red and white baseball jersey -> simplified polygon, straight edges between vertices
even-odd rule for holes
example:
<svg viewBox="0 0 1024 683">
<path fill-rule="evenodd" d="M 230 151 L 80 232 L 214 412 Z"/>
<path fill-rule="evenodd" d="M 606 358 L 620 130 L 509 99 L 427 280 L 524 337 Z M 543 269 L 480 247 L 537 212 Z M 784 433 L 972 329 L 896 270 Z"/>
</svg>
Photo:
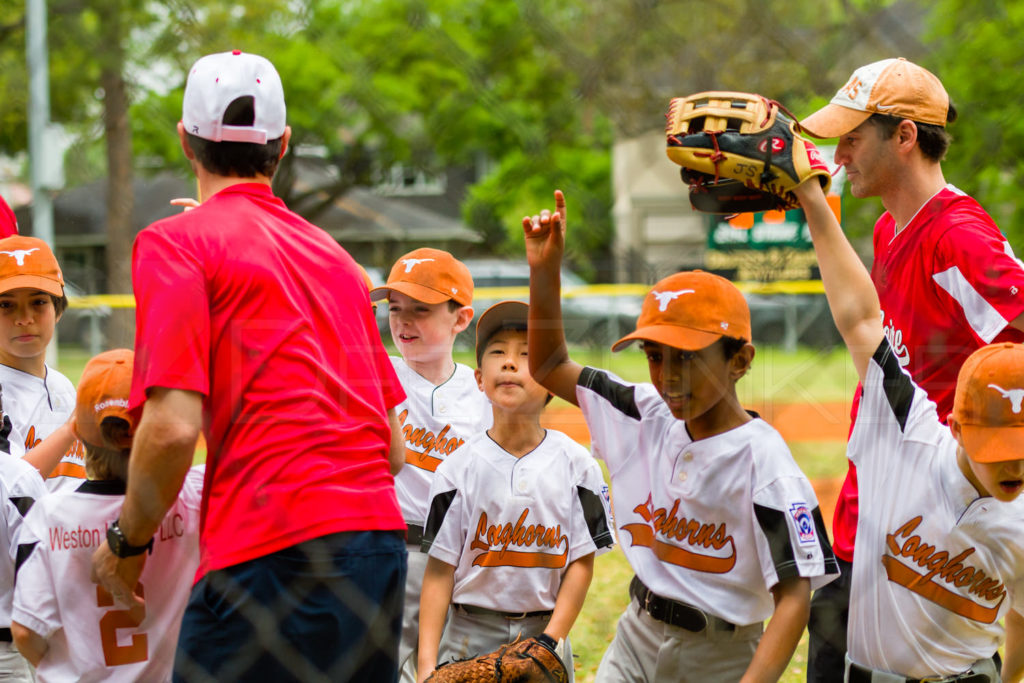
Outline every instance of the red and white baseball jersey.
<svg viewBox="0 0 1024 683">
<path fill-rule="evenodd" d="M 435 385 L 408 366 L 401 357 L 392 356 L 391 360 L 407 398 L 395 408 L 405 444 L 405 465 L 394 479 L 397 495 L 406 523 L 422 525 L 426 522 L 431 484 L 438 466 L 456 449 L 471 438 L 489 428 L 493 420 L 491 405 L 486 396 L 479 388 L 472 368 L 457 362 L 453 375 L 441 385 Z"/>
<path fill-rule="evenodd" d="M 35 502 L 44 497 L 47 492 L 39 472 L 33 467 L 19 458 L 0 452 L 0 496 L 2 496 L 2 519 L 0 523 L 0 557 L 10 559 L 0 560 L 0 627 L 10 627 L 10 622 L 14 584 L 14 569 L 17 556 L 18 541 L 23 520 Z"/>
<path fill-rule="evenodd" d="M 313 538 L 341 532 L 404 529 L 388 460 L 391 432 L 386 412 L 405 398 L 380 338 L 360 269 L 348 253 L 326 233 L 293 212 L 263 183 L 241 183 L 222 189 L 194 209 L 153 223 L 137 235 L 133 253 L 133 284 L 137 302 L 135 362 L 130 404 L 140 406 L 153 386 L 202 393 L 208 472 L 204 491 L 199 578 L 205 573 L 269 554 Z"/>
<path fill-rule="evenodd" d="M 949 184 L 928 201 L 898 234 L 892 216 L 886 211 L 875 225 L 872 277 L 881 302 L 883 324 L 896 358 L 937 405 L 943 422 L 951 410 L 959 367 L 974 350 L 996 341 L 1024 342 L 1024 332 L 1006 326 L 1024 311 L 1024 267 L 995 223 L 975 200 Z"/>
<path fill-rule="evenodd" d="M 584 367 L 579 379 L 576 394 L 591 434 L 593 454 L 606 462 L 611 479 L 619 543 L 636 575 L 656 594 L 690 604 L 736 625 L 754 624 L 771 616 L 775 605 L 770 590 L 778 581 L 791 577 L 810 577 L 813 590 L 838 576 L 838 566 L 830 548 L 813 488 L 792 457 L 780 434 L 759 418 L 723 433 L 697 441 L 691 440 L 684 422 L 674 417 L 652 384 L 628 384 L 603 371 Z"/>
<path fill-rule="evenodd" d="M 536 449 L 520 457 L 508 453 L 485 433 L 479 434 L 443 462 L 435 474 L 423 546 L 434 557 L 456 567 L 452 601 L 505 612 L 553 610 L 564 572 L 570 563 L 583 556 L 611 548 L 614 541 L 608 508 L 609 499 L 600 468 L 587 450 L 562 433 L 549 429 Z"/>
<path fill-rule="evenodd" d="M 1024 498 L 1007 503 L 980 496 L 958 467 L 956 456 L 957 445 L 948 428 L 939 419 L 934 403 L 900 366 L 900 357 L 884 339 L 868 366 L 861 403 L 847 452 L 857 467 L 862 511 L 858 524 L 851 593 L 848 635 L 849 656 L 857 664 L 914 678 L 963 672 L 978 660 L 992 656 L 1003 639 L 1004 630 L 998 623 L 1009 609 L 1024 610 Z"/>
<path fill-rule="evenodd" d="M 170 681 L 180 625 L 198 563 L 199 511 L 205 465 L 190 469 L 177 500 L 168 511 L 154 539 L 152 555 L 147 557 L 137 591 L 145 600 L 145 606 L 125 609 L 115 604 L 110 594 L 90 579 L 91 557 L 97 546 L 106 542 L 106 527 L 118 517 L 123 503 L 125 487 L 123 482 L 87 480 L 75 491 L 52 494 L 37 502 L 24 522 L 19 540 L 20 551 L 12 619 L 48 639 L 48 649 L 36 670 L 39 681 Z"/>
<path fill-rule="evenodd" d="M 61 373 L 47 366 L 45 379 L 4 365 L 0 365 L 0 384 L 3 390 L 3 410 L 12 420 L 11 449 L 13 455 L 21 457 L 68 420 L 75 408 L 76 392 L 72 383 Z M 86 477 L 83 444 L 76 440 L 45 482 L 49 491 L 73 490 L 79 486 Z"/>
</svg>

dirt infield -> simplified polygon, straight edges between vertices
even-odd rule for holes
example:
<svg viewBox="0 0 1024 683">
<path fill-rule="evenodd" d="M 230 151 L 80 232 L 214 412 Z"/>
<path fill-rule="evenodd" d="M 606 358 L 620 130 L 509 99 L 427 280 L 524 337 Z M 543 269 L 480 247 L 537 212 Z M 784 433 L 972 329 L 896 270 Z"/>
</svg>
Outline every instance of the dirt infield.
<svg viewBox="0 0 1024 683">
<path fill-rule="evenodd" d="M 829 402 L 831 403 L 769 404 L 747 406 L 776 428 L 788 443 L 802 442 L 845 441 L 849 430 L 850 403 L 845 402 Z M 590 435 L 580 410 L 574 406 L 554 406 L 547 409 L 542 417 L 542 425 L 564 432 L 579 443 L 590 446 Z M 836 498 L 844 477 L 812 480 L 818 498 L 823 519 L 830 528 Z"/>
</svg>

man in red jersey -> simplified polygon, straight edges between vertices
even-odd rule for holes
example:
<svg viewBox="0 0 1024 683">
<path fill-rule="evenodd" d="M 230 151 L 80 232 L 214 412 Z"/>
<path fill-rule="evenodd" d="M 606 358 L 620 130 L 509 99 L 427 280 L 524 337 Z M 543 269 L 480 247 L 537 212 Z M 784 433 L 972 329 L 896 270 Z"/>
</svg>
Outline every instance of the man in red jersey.
<svg viewBox="0 0 1024 683">
<path fill-rule="evenodd" d="M 853 197 L 879 196 L 886 210 L 874 227 L 874 258 L 871 275 L 881 303 L 884 332 L 900 364 L 937 405 L 939 415 L 944 422 L 951 411 L 959 368 L 973 351 L 994 341 L 1024 342 L 1024 267 L 994 222 L 976 201 L 945 181 L 940 164 L 952 139 L 944 126 L 956 120 L 956 111 L 937 76 L 904 59 L 887 59 L 858 68 L 829 104 L 800 123 L 809 134 L 821 138 L 839 138 L 834 161 L 844 166 Z M 815 593 L 811 606 L 808 681 L 843 681 L 850 579 L 858 514 L 856 471 L 851 465 L 837 504 L 833 525 L 833 546 L 844 576 Z M 852 409 L 857 412 L 859 389 Z"/>
<path fill-rule="evenodd" d="M 131 405 L 144 407 L 132 450 L 125 505 L 93 559 L 94 573 L 121 605 L 144 606 L 144 595 L 137 581 L 152 536 L 175 532 L 160 523 L 183 482 L 201 427 L 208 446 L 200 525 L 200 564 L 184 618 L 175 661 L 174 680 L 343 681 L 394 681 L 406 569 L 405 526 L 394 491 L 392 437 L 399 432 L 393 408 L 405 397 L 382 345 L 359 267 L 325 232 L 288 210 L 271 192 L 271 179 L 290 138 L 281 81 L 272 63 L 261 57 L 236 51 L 202 57 L 189 72 L 178 134 L 198 180 L 202 203 L 194 209 L 154 223 L 138 235 L 133 252 L 133 281 L 137 302 L 137 339 Z"/>
</svg>

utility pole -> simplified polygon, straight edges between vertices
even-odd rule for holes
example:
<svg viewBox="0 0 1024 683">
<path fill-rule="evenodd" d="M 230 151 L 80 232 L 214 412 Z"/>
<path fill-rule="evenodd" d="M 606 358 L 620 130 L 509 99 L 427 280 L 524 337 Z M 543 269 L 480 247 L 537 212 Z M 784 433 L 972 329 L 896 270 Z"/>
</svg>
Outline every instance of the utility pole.
<svg viewBox="0 0 1024 683">
<path fill-rule="evenodd" d="M 26 54 L 29 73 L 29 105 L 28 118 L 30 169 L 32 196 L 32 231 L 34 236 L 44 240 L 55 252 L 54 237 L 53 205 L 50 191 L 60 189 L 63 185 L 63 171 L 60 149 L 55 140 L 50 124 L 50 112 L 47 39 L 47 13 L 46 0 L 26 0 Z M 56 334 L 47 351 L 47 363 L 56 366 Z"/>
</svg>

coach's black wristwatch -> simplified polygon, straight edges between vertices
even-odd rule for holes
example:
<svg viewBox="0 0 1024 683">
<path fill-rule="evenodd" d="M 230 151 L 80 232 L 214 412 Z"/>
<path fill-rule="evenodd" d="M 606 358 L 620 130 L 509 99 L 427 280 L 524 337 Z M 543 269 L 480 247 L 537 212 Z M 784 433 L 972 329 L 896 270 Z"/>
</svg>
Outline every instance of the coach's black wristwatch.
<svg viewBox="0 0 1024 683">
<path fill-rule="evenodd" d="M 115 520 L 107 529 L 107 540 L 113 553 L 120 558 L 125 558 L 139 555 L 148 550 L 151 554 L 155 539 L 151 538 L 147 544 L 140 546 L 133 546 L 128 543 L 119 525 L 119 520 Z"/>
</svg>

